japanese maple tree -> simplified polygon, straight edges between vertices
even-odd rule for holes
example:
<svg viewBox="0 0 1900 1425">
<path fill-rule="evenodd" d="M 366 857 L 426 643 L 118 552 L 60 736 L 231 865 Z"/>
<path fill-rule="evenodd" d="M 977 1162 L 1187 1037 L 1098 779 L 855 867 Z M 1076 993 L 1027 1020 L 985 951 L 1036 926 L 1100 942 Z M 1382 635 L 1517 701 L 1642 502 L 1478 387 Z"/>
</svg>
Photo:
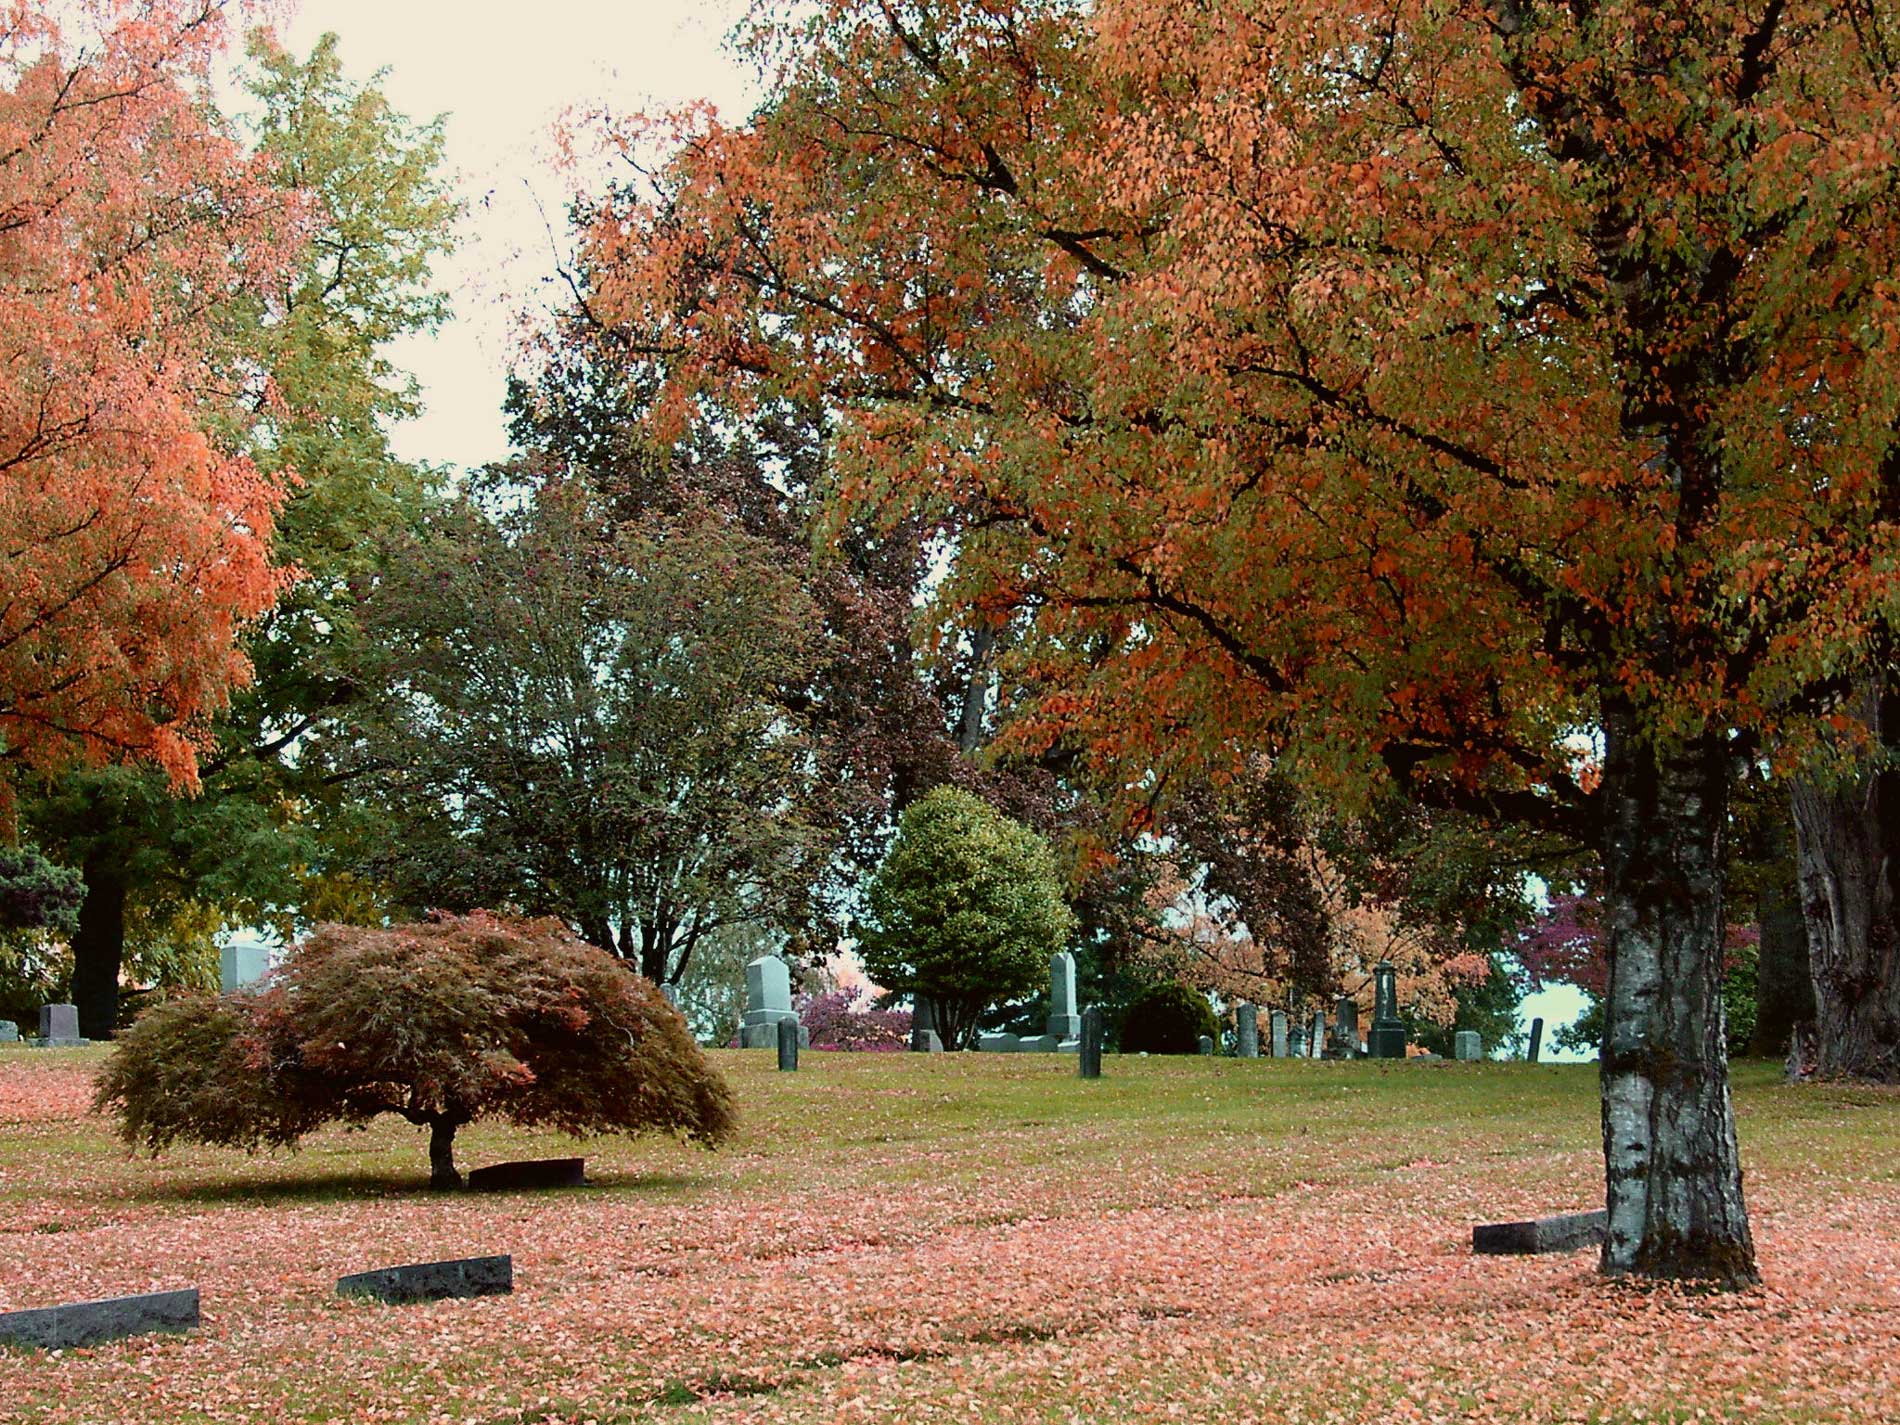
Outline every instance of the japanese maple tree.
<svg viewBox="0 0 1900 1425">
<path fill-rule="evenodd" d="M 0 756 L 13 766 L 52 767 L 76 757 L 154 761 L 178 783 L 191 783 L 209 719 L 249 673 L 237 639 L 242 625 L 270 605 L 285 579 L 270 563 L 270 537 L 282 487 L 206 432 L 211 406 L 229 404 L 229 382 L 242 377 L 223 360 L 218 314 L 275 279 L 298 235 L 294 205 L 207 115 L 202 86 L 222 39 L 223 5 L 206 0 L 154 0 L 137 8 L 101 3 L 64 7 L 70 38 L 44 4 L 12 4 L 0 20 Z"/>
<path fill-rule="evenodd" d="M 156 1153 L 178 1140 L 255 1150 L 289 1146 L 327 1121 L 361 1124 L 388 1112 L 429 1130 L 433 1187 L 461 1186 L 452 1150 L 459 1126 L 488 1115 L 574 1134 L 665 1130 L 711 1145 L 731 1135 L 734 1119 L 730 1093 L 656 986 L 570 934 L 558 921 L 476 914 L 388 928 L 324 927 L 292 947 L 262 990 L 174 1001 L 149 1012 L 122 1039 L 97 1081 L 97 1105 L 115 1112 L 125 1141 Z"/>
</svg>

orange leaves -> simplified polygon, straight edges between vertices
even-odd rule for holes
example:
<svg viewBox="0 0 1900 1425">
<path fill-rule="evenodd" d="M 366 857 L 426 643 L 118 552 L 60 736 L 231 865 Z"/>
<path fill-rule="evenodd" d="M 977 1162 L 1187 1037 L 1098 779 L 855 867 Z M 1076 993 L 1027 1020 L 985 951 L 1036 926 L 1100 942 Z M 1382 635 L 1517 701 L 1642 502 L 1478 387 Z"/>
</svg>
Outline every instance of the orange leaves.
<svg viewBox="0 0 1900 1425">
<path fill-rule="evenodd" d="M 287 575 L 269 565 L 269 537 L 282 490 L 204 433 L 248 373 L 232 369 L 219 328 L 229 303 L 266 290 L 298 235 L 296 202 L 264 185 L 246 157 L 202 117 L 194 84 L 216 46 L 218 25 L 195 5 L 159 0 L 133 15 L 119 7 L 100 7 L 103 37 L 87 49 L 65 49 L 50 20 L 0 33 L 0 214 L 7 214 L 0 250 L 0 530 L 0 740 L 13 758 L 44 768 L 74 756 L 150 759 L 189 785 L 207 720 L 249 672 L 234 644 L 240 624 L 270 605 Z"/>
</svg>

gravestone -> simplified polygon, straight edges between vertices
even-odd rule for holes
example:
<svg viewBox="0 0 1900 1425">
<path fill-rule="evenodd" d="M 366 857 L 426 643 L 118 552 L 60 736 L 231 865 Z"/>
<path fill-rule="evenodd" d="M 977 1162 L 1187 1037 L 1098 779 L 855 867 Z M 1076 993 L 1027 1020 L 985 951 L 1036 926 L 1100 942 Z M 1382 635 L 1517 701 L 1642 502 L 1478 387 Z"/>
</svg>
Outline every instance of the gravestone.
<svg viewBox="0 0 1900 1425">
<path fill-rule="evenodd" d="M 10 1019 L 0 1019 L 0 1043 L 14 1043 L 19 1041 L 21 1037 L 16 1023 Z"/>
<path fill-rule="evenodd" d="M 1336 998 L 1334 1036 L 1342 1058 L 1357 1058 L 1361 1050 L 1358 1028 L 1358 1005 L 1352 997 L 1343 995 Z"/>
<path fill-rule="evenodd" d="M 1200 1035 L 1197 1042 L 1198 1054 L 1209 1057 L 1215 1053 L 1215 1042 L 1211 1036 Z"/>
<path fill-rule="evenodd" d="M 41 1047 L 70 1047 L 82 1045 L 88 1042 L 80 1036 L 76 1007 L 68 1003 L 42 1005 L 39 1012 L 39 1031 L 38 1042 Z"/>
<path fill-rule="evenodd" d="M 1407 1036 L 1404 1022 L 1398 1018 L 1396 999 L 1396 968 L 1388 961 L 1383 961 L 1374 969 L 1375 1001 L 1374 1016 L 1368 1039 L 1369 1055 L 1374 1058 L 1402 1059 L 1406 1057 Z"/>
<path fill-rule="evenodd" d="M 1307 1057 L 1306 1029 L 1304 1019 L 1296 1013 L 1289 1017 L 1288 1057 Z"/>
<path fill-rule="evenodd" d="M 199 1291 L 194 1288 L 64 1304 L 49 1307 L 0 1312 L 0 1343 L 50 1350 L 77 1348 L 132 1335 L 163 1331 L 185 1331 L 200 1325 Z"/>
<path fill-rule="evenodd" d="M 1051 1010 L 1046 1023 L 1046 1034 L 1060 1042 L 1079 1039 L 1081 1024 L 1076 1001 L 1076 969 L 1074 956 L 1067 952 L 1058 952 L 1051 957 L 1050 966 L 1051 987 L 1050 992 Z"/>
<path fill-rule="evenodd" d="M 1260 1049 L 1257 1007 L 1250 1003 L 1242 1003 L 1237 1008 L 1236 1021 L 1237 1055 L 1243 1058 L 1258 1058 Z"/>
<path fill-rule="evenodd" d="M 1607 1231 L 1607 1211 L 1597 1210 L 1515 1222 L 1474 1225 L 1472 1236 L 1473 1252 L 1483 1254 L 1537 1254 L 1578 1250 L 1602 1245 Z"/>
<path fill-rule="evenodd" d="M 225 945 L 220 952 L 220 987 L 222 992 L 228 994 L 254 984 L 262 980 L 270 967 L 269 949 L 261 943 L 245 941 Z"/>
<path fill-rule="evenodd" d="M 1288 1057 L 1289 1047 L 1287 1016 L 1286 1011 L 1276 1008 L 1270 1011 L 1269 1020 L 1271 1057 L 1278 1059 Z"/>
<path fill-rule="evenodd" d="M 800 1030 L 796 1022 L 782 1020 L 776 1025 L 777 1043 L 777 1068 L 783 1072 L 792 1072 L 798 1069 Z"/>
<path fill-rule="evenodd" d="M 1317 1009 L 1313 1012 L 1308 1034 L 1309 1055 L 1314 1058 L 1326 1058 L 1326 1023 L 1323 1009 Z"/>
<path fill-rule="evenodd" d="M 1083 1011 L 1079 1050 L 1079 1073 L 1083 1079 L 1100 1079 L 1102 1072 L 1103 1034 L 1101 1012 L 1098 1006 L 1092 1006 Z"/>
<path fill-rule="evenodd" d="M 1538 1017 L 1532 1020 L 1527 1057 L 1528 1062 L 1535 1064 L 1539 1062 L 1544 1026 L 1544 1018 Z"/>
<path fill-rule="evenodd" d="M 513 1292 L 512 1256 L 500 1255 L 406 1265 L 369 1271 L 338 1278 L 336 1294 L 369 1296 L 390 1303 L 400 1303 L 506 1294 Z"/>
<path fill-rule="evenodd" d="M 1454 1034 L 1454 1058 L 1462 1062 L 1470 1062 L 1482 1060 L 1484 1056 L 1481 1036 L 1477 1031 L 1463 1030 Z"/>
<path fill-rule="evenodd" d="M 584 1186 L 584 1159 L 580 1157 L 507 1162 L 473 1169 L 467 1174 L 467 1188 L 472 1191 L 515 1191 Z"/>
<path fill-rule="evenodd" d="M 1019 1051 L 1021 1042 L 1018 1036 L 1012 1033 L 986 1033 L 978 1036 L 978 1048 L 980 1052 L 999 1053 L 1011 1053 Z"/>
<path fill-rule="evenodd" d="M 943 1053 L 943 1043 L 934 1023 L 934 1004 L 928 997 L 918 995 L 913 998 L 913 1019 L 910 1044 L 911 1052 Z"/>
<path fill-rule="evenodd" d="M 789 966 L 776 955 L 760 956 L 746 966 L 747 1009 L 743 1015 L 740 1040 L 742 1048 L 776 1048 L 778 1041 L 777 1024 L 790 1022 L 800 1037 L 800 1044 L 808 1044 L 808 1032 L 803 1029 L 792 1006 Z"/>
</svg>

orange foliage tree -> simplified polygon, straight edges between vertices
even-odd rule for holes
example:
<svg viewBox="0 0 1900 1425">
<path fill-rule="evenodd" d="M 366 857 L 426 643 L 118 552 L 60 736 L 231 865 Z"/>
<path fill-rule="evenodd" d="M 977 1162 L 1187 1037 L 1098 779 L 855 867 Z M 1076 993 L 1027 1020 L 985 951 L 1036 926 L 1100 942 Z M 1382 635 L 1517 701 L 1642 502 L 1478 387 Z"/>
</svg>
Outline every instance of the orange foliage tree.
<svg viewBox="0 0 1900 1425">
<path fill-rule="evenodd" d="M 269 536 L 282 491 L 206 433 L 213 413 L 236 410 L 244 373 L 222 359 L 221 320 L 239 294 L 266 289 L 296 237 L 296 214 L 230 137 L 207 120 L 203 84 L 222 39 L 223 4 L 174 0 L 65 6 L 72 34 L 63 33 L 47 6 L 18 0 L 0 8 L 0 760 L 47 769 L 75 757 L 156 761 L 180 784 L 192 782 L 208 719 L 249 672 L 235 637 L 242 622 L 270 606 L 282 579 L 269 563 Z"/>
<path fill-rule="evenodd" d="M 756 36 L 778 82 L 752 123 L 730 127 L 702 114 L 613 131 L 636 163 L 669 137 L 674 156 L 619 192 L 589 234 L 601 311 L 672 375 L 661 421 L 689 418 L 700 393 L 821 399 L 837 414 L 840 491 L 847 503 L 937 515 L 954 568 L 941 593 L 1025 621 L 1018 737 L 1065 738 L 1111 781 L 1147 798 L 1178 768 L 1264 751 L 1307 783 L 1350 796 L 1382 779 L 1417 799 L 1564 839 L 1601 856 L 1610 963 L 1602 1069 L 1609 1273 L 1746 1285 L 1757 1277 L 1731 1110 L 1721 1011 L 1722 845 L 1736 760 L 1762 754 L 1797 762 L 1900 616 L 1900 298 L 1896 298 L 1900 93 L 1891 5 L 1767 0 L 1571 6 L 1529 0 L 1190 6 L 1162 0 L 830 0 Z"/>
</svg>

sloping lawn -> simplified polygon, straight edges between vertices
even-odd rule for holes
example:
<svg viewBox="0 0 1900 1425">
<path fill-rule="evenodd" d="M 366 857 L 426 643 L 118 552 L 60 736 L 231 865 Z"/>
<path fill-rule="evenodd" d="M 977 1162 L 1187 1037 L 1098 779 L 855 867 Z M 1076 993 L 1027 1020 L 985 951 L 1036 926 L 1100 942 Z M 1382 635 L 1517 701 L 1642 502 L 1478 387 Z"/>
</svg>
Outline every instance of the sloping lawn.
<svg viewBox="0 0 1900 1425">
<path fill-rule="evenodd" d="M 772 1054 L 717 1053 L 746 1114 L 740 1142 L 717 1155 L 654 1140 L 588 1143 L 590 1188 L 533 1195 L 431 1195 L 422 1138 L 403 1124 L 321 1134 L 295 1156 L 255 1160 L 205 1149 L 134 1161 L 86 1109 L 90 1076 L 105 1051 L 0 1049 L 0 1309 L 196 1284 L 203 1289 L 204 1329 L 54 1355 L 0 1349 L 0 1421 L 914 1421 L 1871 1420 L 1900 1418 L 1900 1094 L 1782 1084 L 1766 1064 L 1738 1068 L 1737 1096 L 1765 1289 L 1729 1299 L 1603 1286 L 1591 1255 L 1477 1260 L 1467 1250 L 1471 1223 L 1595 1205 L 1601 1199 L 1594 1067 L 1114 1059 L 1100 1083 L 1079 1082 L 1072 1057 L 807 1054 L 798 1075 L 777 1074 Z M 515 1256 L 514 1296 L 396 1308 L 335 1297 L 336 1276 L 383 1264 L 500 1252 Z M 574 1152 L 566 1139 L 476 1125 L 462 1134 L 461 1165 Z"/>
</svg>

